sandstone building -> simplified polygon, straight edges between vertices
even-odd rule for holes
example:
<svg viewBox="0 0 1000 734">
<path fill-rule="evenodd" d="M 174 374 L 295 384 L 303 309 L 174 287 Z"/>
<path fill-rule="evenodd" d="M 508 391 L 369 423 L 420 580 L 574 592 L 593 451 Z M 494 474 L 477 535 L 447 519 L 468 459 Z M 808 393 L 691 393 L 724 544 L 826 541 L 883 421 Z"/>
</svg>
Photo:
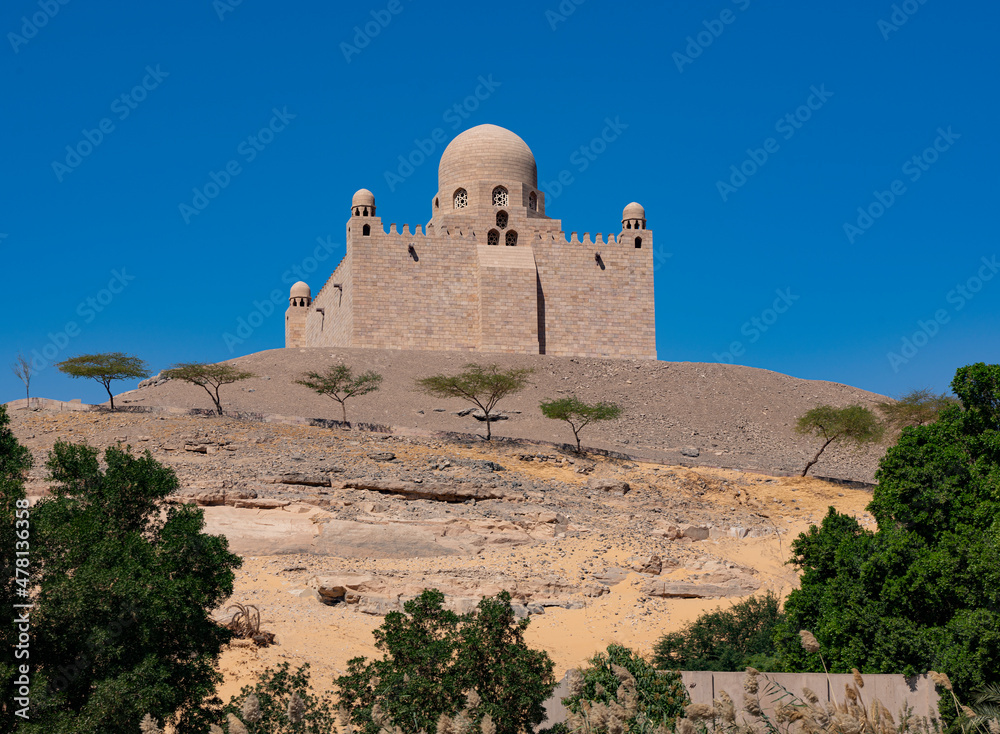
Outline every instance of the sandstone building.
<svg viewBox="0 0 1000 734">
<path fill-rule="evenodd" d="M 535 158 L 521 137 L 495 125 L 482 125 L 461 133 L 445 149 L 439 167 L 439 187 L 426 228 L 390 225 L 386 232 L 372 192 L 362 188 L 353 197 L 346 235 L 346 255 L 313 299 L 307 283 L 293 284 L 286 314 L 286 347 L 351 347 L 477 351 L 599 357 L 656 359 L 652 235 L 642 206 L 632 202 L 624 208 L 619 235 L 566 237 L 560 221 L 546 215 L 545 194 L 538 189 Z"/>
</svg>

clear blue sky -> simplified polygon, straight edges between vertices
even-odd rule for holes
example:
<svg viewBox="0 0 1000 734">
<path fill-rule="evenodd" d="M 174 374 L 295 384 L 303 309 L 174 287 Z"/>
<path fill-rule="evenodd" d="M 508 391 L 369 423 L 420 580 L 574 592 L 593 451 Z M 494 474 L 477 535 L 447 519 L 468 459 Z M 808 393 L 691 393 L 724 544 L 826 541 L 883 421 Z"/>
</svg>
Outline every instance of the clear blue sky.
<svg viewBox="0 0 1000 734">
<path fill-rule="evenodd" d="M 642 202 L 657 243 L 656 304 L 658 358 L 671 361 L 728 361 L 895 394 L 920 386 L 945 391 L 956 367 L 976 361 L 1000 362 L 998 199 L 997 85 L 1000 8 L 996 3 L 927 1 L 815 3 L 726 0 L 656 3 L 462 2 L 281 3 L 265 0 L 93 4 L 77 0 L 11 0 L 0 13 L 0 93 L 3 99 L 0 192 L 0 313 L 0 402 L 23 395 L 7 365 L 19 350 L 62 359 L 80 353 L 120 350 L 139 354 L 156 370 L 182 360 L 216 361 L 283 345 L 283 303 L 239 345 L 225 342 L 275 288 L 287 296 L 287 270 L 308 267 L 320 237 L 326 259 L 307 279 L 316 292 L 342 255 L 351 194 L 361 186 L 374 190 L 383 220 L 414 225 L 428 221 L 442 144 L 411 170 L 399 165 L 425 139 L 489 122 L 515 130 L 533 150 L 550 215 L 563 219 L 566 231 L 616 232 L 625 203 Z M 51 366 L 36 375 L 34 395 L 103 400 L 97 383 L 69 380 Z M 551 185 L 564 170 L 573 180 L 557 197 Z M 593 145 L 611 121 L 610 143 Z M 179 205 L 204 208 L 185 217 Z"/>
</svg>

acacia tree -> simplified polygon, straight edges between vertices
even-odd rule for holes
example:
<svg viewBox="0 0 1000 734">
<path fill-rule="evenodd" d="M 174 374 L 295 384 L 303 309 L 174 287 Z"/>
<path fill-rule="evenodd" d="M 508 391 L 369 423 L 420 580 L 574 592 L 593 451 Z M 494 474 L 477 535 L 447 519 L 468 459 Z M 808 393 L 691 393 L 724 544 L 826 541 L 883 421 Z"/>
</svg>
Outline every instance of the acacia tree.
<svg viewBox="0 0 1000 734">
<path fill-rule="evenodd" d="M 877 407 L 884 414 L 887 424 L 895 430 L 901 430 L 906 427 L 924 425 L 937 419 L 943 410 L 958 404 L 958 400 L 944 393 L 936 394 L 928 389 L 917 389 L 904 394 L 894 401 L 879 402 Z"/>
<path fill-rule="evenodd" d="M 303 377 L 295 382 L 311 389 L 321 395 L 326 395 L 340 403 L 342 408 L 343 422 L 347 423 L 346 406 L 346 400 L 352 397 L 365 395 L 377 390 L 382 380 L 382 376 L 374 371 L 367 371 L 355 377 L 350 366 L 340 364 L 331 366 L 324 373 L 310 372 L 305 373 Z"/>
<path fill-rule="evenodd" d="M 241 370 L 229 364 L 182 363 L 162 372 L 162 376 L 168 379 L 174 379 L 188 382 L 202 387 L 211 398 L 219 416 L 224 415 L 219 394 L 220 386 L 256 377 L 252 372 Z"/>
<path fill-rule="evenodd" d="M 619 418 L 622 412 L 620 406 L 607 402 L 602 402 L 591 404 L 584 403 L 574 396 L 541 403 L 540 408 L 544 416 L 548 418 L 566 421 L 570 426 L 576 440 L 576 452 L 581 453 L 581 444 L 579 433 L 583 428 L 592 422 L 615 419 Z"/>
<path fill-rule="evenodd" d="M 114 397 L 110 388 L 110 383 L 115 380 L 132 379 L 143 379 L 150 376 L 150 372 L 145 362 L 138 357 L 120 352 L 111 352 L 77 356 L 56 364 L 59 370 L 75 378 L 91 378 L 101 383 L 105 388 L 109 396 L 111 410 L 114 411 Z"/>
<path fill-rule="evenodd" d="M 522 368 L 514 368 L 505 371 L 495 364 L 485 366 L 473 363 L 464 366 L 464 371 L 456 376 L 437 375 L 416 380 L 417 389 L 428 394 L 443 397 L 459 398 L 478 406 L 484 413 L 487 431 L 486 440 L 491 440 L 491 425 L 493 412 L 500 400 L 525 388 L 528 384 L 528 377 L 534 370 Z"/>
<path fill-rule="evenodd" d="M 804 468 L 801 476 L 805 477 L 809 469 L 818 462 L 821 455 L 830 444 L 838 440 L 848 440 L 859 446 L 866 443 L 877 443 L 884 435 L 884 426 L 870 409 L 860 405 L 837 408 L 826 404 L 810 410 L 800 417 L 795 428 L 796 432 L 806 435 L 818 435 L 824 439 L 824 443 Z"/>
<path fill-rule="evenodd" d="M 20 351 L 11 366 L 13 372 L 24 385 L 26 390 L 26 410 L 30 405 L 30 382 L 33 370 L 31 361 Z"/>
</svg>

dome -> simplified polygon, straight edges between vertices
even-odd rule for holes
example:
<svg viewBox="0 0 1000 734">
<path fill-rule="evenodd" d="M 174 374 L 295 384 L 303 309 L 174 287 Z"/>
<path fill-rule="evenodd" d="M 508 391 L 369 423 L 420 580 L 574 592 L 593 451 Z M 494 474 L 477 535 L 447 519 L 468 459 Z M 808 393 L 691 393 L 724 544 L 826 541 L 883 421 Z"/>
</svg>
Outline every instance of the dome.
<svg viewBox="0 0 1000 734">
<path fill-rule="evenodd" d="M 362 188 L 353 195 L 351 207 L 364 206 L 375 206 L 375 200 L 374 195 L 369 189 Z"/>
<path fill-rule="evenodd" d="M 290 292 L 290 298 L 311 298 L 311 291 L 309 285 L 303 281 L 299 281 L 292 285 Z"/>
<path fill-rule="evenodd" d="M 624 208 L 622 218 L 623 220 L 634 219 L 645 219 L 646 217 L 644 209 L 641 205 L 635 202 L 631 202 Z"/>
<path fill-rule="evenodd" d="M 537 171 L 534 157 L 529 147 L 518 135 L 504 128 L 490 124 L 483 124 L 465 131 L 452 140 L 443 153 L 439 167 L 439 190 L 447 195 L 452 187 L 457 187 L 479 180 L 503 181 L 524 183 L 533 188 L 537 188 Z"/>
</svg>

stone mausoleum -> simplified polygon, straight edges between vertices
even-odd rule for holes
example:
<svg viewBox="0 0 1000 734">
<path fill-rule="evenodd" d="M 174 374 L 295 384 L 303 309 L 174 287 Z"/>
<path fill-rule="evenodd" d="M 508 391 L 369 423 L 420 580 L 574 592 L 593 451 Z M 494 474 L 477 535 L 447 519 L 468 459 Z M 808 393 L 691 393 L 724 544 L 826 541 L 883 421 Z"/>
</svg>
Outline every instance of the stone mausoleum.
<svg viewBox="0 0 1000 734">
<path fill-rule="evenodd" d="M 363 188 L 354 195 L 347 227 L 345 257 L 313 299 L 309 285 L 301 281 L 292 286 L 286 318 L 286 347 L 354 347 L 388 349 L 452 350 L 596 357 L 656 359 L 652 236 L 643 207 L 633 202 L 624 207 L 619 234 L 567 237 L 559 220 L 548 217 L 544 192 L 538 189 L 535 158 L 526 143 L 511 131 L 487 123 L 463 132 L 447 146 L 440 161 L 438 190 L 432 201 L 432 216 L 426 227 L 390 224 L 387 232 L 371 191 Z"/>
</svg>

